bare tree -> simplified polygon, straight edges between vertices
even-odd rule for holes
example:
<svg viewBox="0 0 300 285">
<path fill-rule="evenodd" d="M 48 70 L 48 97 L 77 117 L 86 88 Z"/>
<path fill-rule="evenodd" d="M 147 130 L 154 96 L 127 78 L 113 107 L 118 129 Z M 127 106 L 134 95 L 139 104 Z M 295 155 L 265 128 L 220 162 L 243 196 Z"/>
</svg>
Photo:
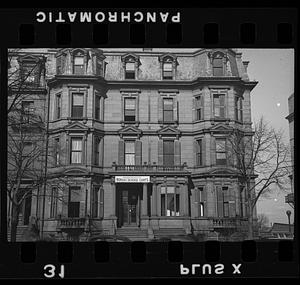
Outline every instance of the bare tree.
<svg viewBox="0 0 300 285">
<path fill-rule="evenodd" d="M 53 195 L 53 193 L 48 193 L 47 186 L 51 185 L 51 178 L 47 173 L 47 162 L 50 167 L 54 165 L 55 157 L 54 158 L 55 147 L 51 143 L 48 147 L 48 130 L 46 114 L 47 110 L 46 105 L 47 101 L 45 97 L 47 91 L 40 77 L 44 72 L 41 62 L 34 62 L 25 68 L 19 65 L 17 60 L 18 50 L 13 50 L 9 52 L 8 61 L 8 99 L 7 114 L 8 130 L 7 153 L 7 196 L 10 202 L 10 219 L 9 223 L 12 242 L 16 241 L 17 230 L 19 219 L 19 215 L 25 200 L 36 196 L 38 204 L 38 198 L 42 196 L 44 201 L 47 196 Z M 63 199 L 62 191 L 58 190 L 55 194 L 55 199 Z M 40 102 L 34 107 L 27 103 L 33 101 Z M 38 193 L 42 187 L 44 189 L 43 193 Z"/>
<path fill-rule="evenodd" d="M 262 118 L 255 124 L 253 132 L 247 132 L 237 129 L 232 130 L 228 138 L 229 145 L 228 149 L 229 161 L 236 170 L 238 174 L 240 183 L 245 192 L 246 204 L 248 223 L 248 238 L 253 240 L 253 228 L 254 224 L 253 217 L 253 212 L 258 199 L 263 195 L 269 193 L 276 188 L 283 191 L 287 189 L 288 185 L 288 178 L 290 163 L 290 155 L 288 146 L 284 142 L 282 131 L 277 131 L 272 127 Z"/>
</svg>

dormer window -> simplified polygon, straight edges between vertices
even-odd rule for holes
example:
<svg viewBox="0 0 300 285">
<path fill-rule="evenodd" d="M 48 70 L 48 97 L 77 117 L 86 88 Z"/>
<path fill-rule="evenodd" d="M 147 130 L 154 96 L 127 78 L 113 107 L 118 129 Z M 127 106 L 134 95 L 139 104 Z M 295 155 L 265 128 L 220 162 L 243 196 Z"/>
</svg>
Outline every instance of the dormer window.
<svg viewBox="0 0 300 285">
<path fill-rule="evenodd" d="M 161 79 L 164 80 L 170 80 L 175 79 L 176 69 L 176 67 L 178 64 L 176 56 L 172 54 L 165 54 L 161 56 L 160 55 L 159 60 L 161 64 Z"/>
<path fill-rule="evenodd" d="M 172 63 L 169 63 L 167 62 L 163 64 L 163 79 L 166 80 L 172 80 L 173 78 L 173 67 Z"/>
<path fill-rule="evenodd" d="M 128 61 L 125 65 L 125 79 L 135 79 L 135 63 L 129 62 Z"/>
<path fill-rule="evenodd" d="M 78 53 L 74 55 L 74 74 L 79 75 L 85 74 L 84 73 L 84 58 L 83 54 L 79 53 Z"/>
<path fill-rule="evenodd" d="M 212 69 L 212 75 L 218 77 L 223 76 L 227 73 L 226 69 L 227 70 L 226 66 L 228 61 L 228 59 L 227 55 L 220 51 L 214 51 L 216 52 L 211 52 L 207 55 L 210 59 L 210 61 Z"/>
<path fill-rule="evenodd" d="M 124 79 L 128 79 L 130 80 L 137 79 L 138 69 L 139 65 L 141 64 L 138 56 L 135 55 L 130 53 L 122 56 L 121 59 L 123 63 L 124 73 Z"/>
<path fill-rule="evenodd" d="M 28 55 L 18 59 L 20 68 L 20 83 L 32 86 L 40 86 L 42 82 L 41 83 L 42 72 L 44 69 L 44 59 L 38 57 L 28 56 Z"/>
</svg>

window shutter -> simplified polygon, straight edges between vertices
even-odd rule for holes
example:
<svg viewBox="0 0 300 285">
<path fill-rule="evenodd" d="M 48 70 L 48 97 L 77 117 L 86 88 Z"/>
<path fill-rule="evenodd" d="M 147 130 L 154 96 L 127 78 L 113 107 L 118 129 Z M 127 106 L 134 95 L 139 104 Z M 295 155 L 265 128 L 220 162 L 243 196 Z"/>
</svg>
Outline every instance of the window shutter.
<svg viewBox="0 0 300 285">
<path fill-rule="evenodd" d="M 175 146 L 174 145 L 175 149 L 174 161 L 174 165 L 178 165 L 178 167 L 181 163 L 181 144 L 179 140 L 175 140 L 174 142 Z"/>
<path fill-rule="evenodd" d="M 158 140 L 158 165 L 163 165 L 163 140 L 159 139 L 161 140 Z"/>
<path fill-rule="evenodd" d="M 235 217 L 236 215 L 236 208 L 235 201 L 236 203 L 235 196 L 235 189 L 233 187 L 229 187 L 228 191 L 229 191 L 230 196 L 229 197 L 229 217 Z"/>
<path fill-rule="evenodd" d="M 119 141 L 118 154 L 118 163 L 119 165 L 123 165 L 125 164 L 124 153 L 124 141 L 122 140 Z"/>
<path fill-rule="evenodd" d="M 140 140 L 136 140 L 135 143 L 135 164 L 138 165 L 142 165 L 142 142 Z"/>
<path fill-rule="evenodd" d="M 159 94 L 158 99 L 158 121 L 161 122 L 163 121 L 163 100 L 161 96 Z"/>
<path fill-rule="evenodd" d="M 216 141 L 214 137 L 212 136 L 210 137 L 211 145 L 211 165 L 216 165 Z"/>
<path fill-rule="evenodd" d="M 174 121 L 178 121 L 178 112 L 177 114 L 178 110 L 178 103 L 175 97 L 173 100 L 173 119 Z"/>
<path fill-rule="evenodd" d="M 206 166 L 206 158 L 205 156 L 206 152 L 205 147 L 206 149 L 206 141 L 204 136 L 202 139 L 202 155 L 201 153 L 202 157 L 202 166 Z"/>
<path fill-rule="evenodd" d="M 223 213 L 223 202 L 222 191 L 222 187 L 220 186 L 216 186 L 217 196 L 217 207 L 218 217 L 222 217 L 224 216 Z"/>
</svg>

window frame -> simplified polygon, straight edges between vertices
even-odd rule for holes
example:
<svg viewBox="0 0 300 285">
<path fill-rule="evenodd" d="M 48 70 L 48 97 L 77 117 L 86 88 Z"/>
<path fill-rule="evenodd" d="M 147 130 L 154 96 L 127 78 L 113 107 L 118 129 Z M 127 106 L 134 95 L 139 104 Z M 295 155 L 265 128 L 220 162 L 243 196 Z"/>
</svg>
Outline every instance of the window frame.
<svg viewBox="0 0 300 285">
<path fill-rule="evenodd" d="M 125 60 L 124 69 L 124 79 L 127 80 L 135 80 L 136 78 L 136 65 L 135 61 L 133 61 L 127 60 L 126 62 Z M 133 70 L 128 70 L 127 67 L 128 64 L 132 64 L 133 66 Z"/>
<path fill-rule="evenodd" d="M 71 95 L 71 118 L 79 119 L 84 118 L 84 109 L 85 103 L 84 105 L 85 96 L 84 92 L 72 92 Z M 74 95 L 80 95 L 82 98 L 82 105 L 74 105 Z M 80 116 L 75 116 L 74 111 L 74 107 L 76 106 L 80 106 L 82 108 L 81 113 L 82 111 L 82 115 Z M 75 114 L 77 112 L 76 110 Z"/>
<path fill-rule="evenodd" d="M 163 158 L 163 165 L 167 167 L 171 167 L 175 165 L 175 140 L 173 139 L 163 139 L 163 154 L 162 152 Z M 172 152 L 166 153 L 166 143 L 170 143 L 171 142 L 172 144 Z M 172 163 L 169 163 L 170 162 Z"/>
<path fill-rule="evenodd" d="M 195 103 L 196 121 L 199 121 L 204 120 L 204 95 L 202 94 L 195 96 Z"/>
<path fill-rule="evenodd" d="M 161 203 L 161 216 L 166 217 L 176 217 L 181 216 L 180 207 L 180 192 L 177 190 L 178 186 L 179 185 L 163 185 L 160 187 Z M 173 196 L 173 211 L 174 215 L 172 215 L 172 209 L 168 210 L 169 204 L 168 202 L 170 200 L 168 199 L 169 195 L 172 196 Z M 169 188 L 173 188 L 172 193 L 168 193 Z M 164 192 L 163 194 L 163 190 L 164 188 Z"/>
<path fill-rule="evenodd" d="M 94 165 L 99 166 L 100 166 L 100 148 L 101 138 L 97 136 L 95 136 L 94 139 Z"/>
<path fill-rule="evenodd" d="M 162 98 L 163 104 L 162 108 L 163 114 L 163 123 L 169 123 L 174 122 L 174 98 L 170 97 L 164 97 Z M 167 109 L 166 111 L 166 107 L 165 102 L 169 101 L 173 103 L 168 105 L 172 107 L 171 108 L 170 110 Z M 173 114 L 171 115 L 171 119 L 169 120 L 167 119 L 165 113 L 167 112 Z"/>
<path fill-rule="evenodd" d="M 22 123 L 30 123 L 30 117 L 34 115 L 35 111 L 35 109 L 34 105 L 35 101 L 33 100 L 22 100 L 21 103 L 22 113 L 22 117 L 21 119 Z M 26 104 L 28 104 L 28 106 L 23 106 Z"/>
<path fill-rule="evenodd" d="M 83 158 L 84 152 L 84 138 L 81 136 L 71 136 L 70 139 L 70 164 L 72 165 L 76 165 L 83 164 L 84 162 L 84 156 Z M 72 141 L 75 140 L 81 141 L 81 150 L 76 150 L 74 151 L 72 148 Z M 80 160 L 80 162 L 73 162 L 72 159 L 73 156 L 72 155 L 74 152 L 77 153 L 81 153 Z"/>
<path fill-rule="evenodd" d="M 174 69 L 173 62 L 171 61 L 163 61 L 162 66 L 162 79 L 165 80 L 173 80 L 174 78 Z M 170 65 L 171 66 L 171 70 L 165 70 L 165 66 L 167 65 Z M 171 73 L 171 77 L 169 74 L 168 76 L 165 74 L 170 73 Z"/>
<path fill-rule="evenodd" d="M 74 186 L 69 186 L 68 205 L 68 214 L 67 212 L 68 218 L 79 218 L 80 216 L 80 201 L 71 201 L 72 199 L 72 190 L 78 191 L 81 191 L 81 186 L 76 186 L 72 185 Z M 78 215 L 70 215 L 70 209 L 75 212 L 75 211 L 73 207 L 77 206 L 79 207 L 75 210 L 78 210 Z M 75 189 L 76 187 L 76 190 Z"/>
<path fill-rule="evenodd" d="M 73 56 L 73 74 L 76 75 L 84 75 L 85 73 L 85 55 L 83 54 L 75 53 Z M 76 58 L 78 58 L 82 59 L 83 63 L 81 64 L 76 64 Z M 79 73 L 77 72 L 77 68 L 75 67 L 81 67 L 81 72 Z"/>
<path fill-rule="evenodd" d="M 202 148 L 203 138 L 198 138 L 200 139 L 196 139 L 197 146 L 196 159 L 196 165 L 197 167 L 202 166 L 203 166 L 203 157 L 202 153 L 203 149 Z M 199 158 L 200 156 L 200 160 Z"/>
<path fill-rule="evenodd" d="M 56 194 L 58 190 L 57 186 L 53 186 L 51 189 L 50 207 L 50 212 L 49 217 L 51 218 L 55 218 L 57 215 L 57 198 L 54 194 L 54 191 Z M 53 190 L 56 189 L 55 191 Z"/>
<path fill-rule="evenodd" d="M 95 92 L 95 108 L 94 119 L 99 120 L 97 121 L 101 121 L 102 120 L 101 107 L 101 98 L 102 98 L 100 94 L 97 92 Z"/>
<path fill-rule="evenodd" d="M 126 139 L 128 140 L 124 140 L 124 165 L 129 166 L 131 166 L 135 165 L 135 157 L 136 153 L 135 144 L 135 140 Z M 127 152 L 126 144 L 127 146 L 128 144 L 132 144 L 133 146 L 133 152 Z M 126 163 L 127 161 L 126 157 L 128 156 L 132 158 L 130 159 L 128 159 L 133 161 L 133 164 L 128 164 Z"/>
<path fill-rule="evenodd" d="M 62 97 L 61 95 L 63 94 L 59 93 L 57 95 L 56 93 L 55 100 L 55 107 L 56 105 L 55 112 L 56 110 L 55 115 L 55 119 L 59 120 L 60 118 L 61 120 L 61 111 Z"/>
<path fill-rule="evenodd" d="M 129 123 L 135 123 L 137 120 L 137 103 L 138 101 L 136 96 L 124 96 L 123 99 L 123 118 L 124 122 Z M 130 109 L 126 108 L 126 101 L 127 103 L 129 99 L 130 100 L 134 101 L 134 109 Z M 133 115 L 125 115 L 127 114 L 125 113 L 129 111 L 134 113 L 134 118 L 133 117 Z M 128 120 L 128 117 L 132 117 L 133 119 L 134 120 Z"/>
<path fill-rule="evenodd" d="M 213 55 L 212 62 L 212 70 L 213 76 L 220 77 L 224 76 L 225 75 L 224 60 L 225 55 L 220 53 L 217 53 Z M 221 65 L 220 63 L 217 67 L 216 65 L 216 61 L 220 61 Z M 220 73 L 215 71 L 221 71 Z"/>
<path fill-rule="evenodd" d="M 214 119 L 218 119 L 222 120 L 226 119 L 227 115 L 226 114 L 226 93 L 220 92 L 213 92 L 212 96 L 213 98 L 213 115 Z M 220 98 L 223 97 L 223 101 L 224 103 L 225 104 L 221 105 L 221 101 Z M 217 113 L 216 110 L 219 109 L 219 115 L 215 114 Z M 222 108 L 223 110 L 223 117 L 221 114 Z M 219 104 L 216 104 L 217 103 Z"/>
<path fill-rule="evenodd" d="M 215 138 L 216 147 L 215 150 L 216 161 L 216 165 L 227 165 L 227 155 L 226 142 L 226 138 L 221 137 L 219 138 Z M 218 141 L 223 143 L 224 141 L 224 150 L 218 150 Z M 219 158 L 218 160 L 218 154 L 222 154 L 225 155 L 225 158 Z"/>
</svg>

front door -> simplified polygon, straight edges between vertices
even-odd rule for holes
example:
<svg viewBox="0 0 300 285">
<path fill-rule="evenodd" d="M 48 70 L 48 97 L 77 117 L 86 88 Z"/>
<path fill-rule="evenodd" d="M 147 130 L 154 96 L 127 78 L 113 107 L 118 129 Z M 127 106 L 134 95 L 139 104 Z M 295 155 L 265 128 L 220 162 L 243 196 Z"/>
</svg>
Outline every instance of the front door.
<svg viewBox="0 0 300 285">
<path fill-rule="evenodd" d="M 119 193 L 119 204 L 118 225 L 119 227 L 124 226 L 137 226 L 139 225 L 139 221 L 140 197 L 138 189 L 134 189 L 134 187 L 130 188 L 132 189 L 122 189 Z"/>
</svg>

